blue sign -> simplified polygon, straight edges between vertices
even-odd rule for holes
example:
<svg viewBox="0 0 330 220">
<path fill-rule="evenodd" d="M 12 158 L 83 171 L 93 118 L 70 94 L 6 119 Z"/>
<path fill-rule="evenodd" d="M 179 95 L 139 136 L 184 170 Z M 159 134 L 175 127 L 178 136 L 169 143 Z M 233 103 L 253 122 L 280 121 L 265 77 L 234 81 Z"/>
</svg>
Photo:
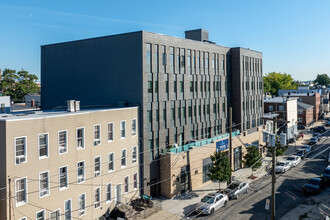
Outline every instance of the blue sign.
<svg viewBox="0 0 330 220">
<path fill-rule="evenodd" d="M 222 151 L 223 151 L 229 148 L 229 143 L 228 139 L 224 139 L 226 140 L 223 140 L 216 142 L 216 150 L 217 152 Z"/>
</svg>

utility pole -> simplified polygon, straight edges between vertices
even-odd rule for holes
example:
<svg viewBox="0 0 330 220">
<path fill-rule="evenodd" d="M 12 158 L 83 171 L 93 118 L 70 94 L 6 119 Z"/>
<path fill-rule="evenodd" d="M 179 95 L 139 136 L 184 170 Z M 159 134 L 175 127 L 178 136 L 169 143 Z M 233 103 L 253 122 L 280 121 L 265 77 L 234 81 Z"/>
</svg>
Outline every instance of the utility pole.
<svg viewBox="0 0 330 220">
<path fill-rule="evenodd" d="M 230 156 L 229 154 L 230 160 L 230 166 L 232 170 L 232 155 L 233 157 L 232 148 L 232 107 L 229 107 L 229 150 L 230 154 L 229 152 Z"/>
<path fill-rule="evenodd" d="M 11 179 L 8 175 L 8 182 L 9 196 L 9 220 L 11 220 Z"/>
<path fill-rule="evenodd" d="M 275 137 L 275 146 L 273 147 L 272 158 L 272 187 L 271 210 L 271 220 L 275 220 L 275 184 L 276 180 L 275 171 L 275 167 L 276 149 L 276 118 L 274 118 L 273 121 L 273 130 Z"/>
</svg>

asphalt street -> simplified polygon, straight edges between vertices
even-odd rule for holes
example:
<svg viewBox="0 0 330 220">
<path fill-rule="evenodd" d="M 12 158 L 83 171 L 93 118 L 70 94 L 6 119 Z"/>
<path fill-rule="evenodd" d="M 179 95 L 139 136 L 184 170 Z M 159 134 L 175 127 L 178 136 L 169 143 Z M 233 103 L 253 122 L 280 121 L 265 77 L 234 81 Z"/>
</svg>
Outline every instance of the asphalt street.
<svg viewBox="0 0 330 220">
<path fill-rule="evenodd" d="M 306 157 L 298 166 L 291 169 L 283 174 L 277 174 L 276 185 L 276 219 L 280 219 L 282 217 L 288 212 L 306 200 L 309 196 L 305 195 L 302 190 L 302 187 L 307 179 L 314 177 L 319 177 L 328 164 L 327 157 L 330 147 L 330 131 L 328 131 L 323 134 L 320 142 L 312 147 L 312 152 L 307 155 Z M 218 210 L 211 216 L 190 215 L 190 219 L 236 219 L 270 219 L 270 210 L 267 214 L 265 208 L 266 199 L 271 199 L 271 175 L 268 175 L 252 183 L 250 187 L 251 191 L 238 199 L 229 201 L 226 207 L 223 207 Z M 329 193 L 329 187 L 322 193 Z"/>
</svg>

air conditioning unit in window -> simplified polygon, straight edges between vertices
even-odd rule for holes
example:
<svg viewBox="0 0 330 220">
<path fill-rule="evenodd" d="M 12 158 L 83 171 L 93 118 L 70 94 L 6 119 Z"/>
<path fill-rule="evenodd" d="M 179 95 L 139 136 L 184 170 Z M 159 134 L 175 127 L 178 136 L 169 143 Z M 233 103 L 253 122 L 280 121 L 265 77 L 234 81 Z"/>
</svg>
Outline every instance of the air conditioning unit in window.
<svg viewBox="0 0 330 220">
<path fill-rule="evenodd" d="M 60 146 L 59 149 L 60 153 L 62 153 L 66 152 L 66 147 L 64 146 Z"/>
<path fill-rule="evenodd" d="M 100 175 L 100 171 L 95 171 L 95 177 Z"/>
<path fill-rule="evenodd" d="M 78 183 L 79 183 L 83 181 L 84 181 L 84 177 L 82 176 L 78 176 Z"/>
<path fill-rule="evenodd" d="M 94 140 L 94 145 L 99 145 L 100 144 L 100 140 Z"/>
<path fill-rule="evenodd" d="M 40 197 L 44 196 L 48 194 L 48 190 L 44 189 L 46 190 L 41 190 L 40 193 Z"/>
<path fill-rule="evenodd" d="M 16 164 L 19 164 L 25 162 L 25 156 L 23 155 L 19 155 L 21 156 L 16 156 Z"/>
</svg>

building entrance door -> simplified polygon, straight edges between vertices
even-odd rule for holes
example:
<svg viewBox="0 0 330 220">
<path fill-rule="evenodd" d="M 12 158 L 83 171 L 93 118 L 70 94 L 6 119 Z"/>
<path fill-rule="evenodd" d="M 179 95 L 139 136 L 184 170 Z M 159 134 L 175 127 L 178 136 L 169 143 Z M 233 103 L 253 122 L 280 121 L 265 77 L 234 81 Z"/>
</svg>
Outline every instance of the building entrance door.
<svg viewBox="0 0 330 220">
<path fill-rule="evenodd" d="M 117 184 L 119 185 L 116 185 L 116 201 L 117 203 L 121 203 L 121 184 Z"/>
<path fill-rule="evenodd" d="M 237 147 L 239 148 L 235 148 L 234 151 L 234 169 L 235 171 L 241 168 L 242 166 L 242 147 Z"/>
<path fill-rule="evenodd" d="M 181 193 L 185 193 L 186 191 L 190 190 L 190 168 L 188 164 L 187 166 L 181 167 Z"/>
</svg>

